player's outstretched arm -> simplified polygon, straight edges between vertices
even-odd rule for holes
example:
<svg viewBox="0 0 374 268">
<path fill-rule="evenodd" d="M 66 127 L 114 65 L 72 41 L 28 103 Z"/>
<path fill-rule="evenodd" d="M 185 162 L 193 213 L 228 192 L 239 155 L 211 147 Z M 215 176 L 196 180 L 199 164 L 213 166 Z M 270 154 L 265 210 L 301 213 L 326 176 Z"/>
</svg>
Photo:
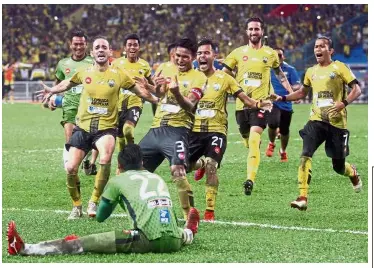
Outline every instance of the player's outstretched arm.
<svg viewBox="0 0 374 268">
<path fill-rule="evenodd" d="M 285 74 L 282 70 L 281 67 L 277 67 L 279 68 L 275 68 L 274 70 L 277 78 L 285 89 L 290 93 L 294 92 L 294 91 L 289 82 Z"/>
<path fill-rule="evenodd" d="M 151 94 L 145 89 L 143 89 L 137 85 L 134 85 L 130 90 L 132 91 L 138 96 L 152 103 L 158 103 L 159 99 Z"/>
<path fill-rule="evenodd" d="M 199 101 L 202 97 L 202 93 L 201 89 L 195 88 L 193 88 L 187 97 L 183 96 L 180 91 L 177 76 L 175 76 L 175 82 L 172 83 L 170 89 L 169 87 L 170 92 L 174 95 L 178 103 L 181 107 L 183 109 L 187 111 L 192 112 L 194 108 Z"/>
<path fill-rule="evenodd" d="M 246 106 L 250 108 L 255 108 L 259 109 L 268 110 L 270 111 L 272 108 L 272 102 L 267 100 L 265 101 L 257 101 L 253 99 L 248 97 L 244 92 L 240 92 L 237 96 L 244 104 Z"/>
<path fill-rule="evenodd" d="M 36 92 L 37 96 L 43 98 L 42 103 L 49 101 L 50 97 L 54 94 L 61 93 L 66 91 L 77 85 L 77 84 L 72 82 L 68 79 L 69 80 L 65 80 L 56 85 L 52 87 L 50 87 L 46 86 L 42 81 L 41 84 L 43 87 L 43 89 L 39 91 Z"/>
<path fill-rule="evenodd" d="M 300 89 L 285 96 L 279 96 L 275 94 L 271 94 L 270 99 L 274 101 L 294 101 L 305 98 L 307 95 L 310 89 L 311 88 L 304 85 Z"/>
</svg>

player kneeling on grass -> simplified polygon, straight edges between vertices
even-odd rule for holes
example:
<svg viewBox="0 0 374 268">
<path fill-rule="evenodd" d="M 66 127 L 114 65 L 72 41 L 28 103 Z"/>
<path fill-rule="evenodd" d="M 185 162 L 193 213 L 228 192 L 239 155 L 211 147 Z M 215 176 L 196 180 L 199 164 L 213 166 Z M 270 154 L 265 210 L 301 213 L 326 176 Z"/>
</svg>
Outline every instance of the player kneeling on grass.
<svg viewBox="0 0 374 268">
<path fill-rule="evenodd" d="M 14 220 L 8 223 L 7 237 L 8 241 L 8 254 L 13 255 L 24 255 L 75 254 L 90 252 L 97 253 L 135 253 L 158 252 L 158 253 L 179 251 L 183 245 L 192 244 L 193 236 L 197 233 L 199 221 L 199 213 L 194 207 L 190 210 L 185 230 L 177 226 L 177 219 L 172 207 L 172 201 L 165 181 L 160 177 L 143 169 L 142 162 L 142 155 L 139 145 L 129 144 L 119 153 L 118 160 L 125 172 L 111 179 L 108 183 L 102 195 L 96 217 L 97 221 L 102 222 L 108 218 L 118 203 L 130 215 L 132 222 L 131 230 L 119 230 L 79 237 L 75 235 L 70 235 L 62 239 L 42 242 L 37 244 L 25 244 L 17 231 Z"/>
<path fill-rule="evenodd" d="M 324 141 L 327 156 L 332 158 L 332 165 L 335 172 L 350 178 L 354 191 L 359 193 L 362 189 L 362 182 L 354 165 L 350 164 L 344 160 L 349 154 L 349 132 L 347 129 L 347 113 L 346 106 L 352 102 L 360 96 L 361 90 L 357 80 L 350 69 L 343 63 L 339 61 L 333 61 L 331 57 L 334 51 L 332 41 L 330 38 L 322 36 L 315 41 L 314 53 L 318 64 L 311 67 L 306 72 L 302 88 L 286 96 L 276 96 L 276 101 L 292 101 L 304 98 L 312 88 L 313 92 L 313 102 L 309 121 L 299 133 L 303 141 L 303 150 L 301 155 L 301 159 L 298 171 L 298 183 L 300 191 L 300 195 L 295 201 L 291 202 L 291 207 L 301 210 L 307 210 L 307 197 L 312 174 L 311 168 L 313 154 Z M 346 85 L 347 85 L 353 90 L 347 95 Z"/>
</svg>

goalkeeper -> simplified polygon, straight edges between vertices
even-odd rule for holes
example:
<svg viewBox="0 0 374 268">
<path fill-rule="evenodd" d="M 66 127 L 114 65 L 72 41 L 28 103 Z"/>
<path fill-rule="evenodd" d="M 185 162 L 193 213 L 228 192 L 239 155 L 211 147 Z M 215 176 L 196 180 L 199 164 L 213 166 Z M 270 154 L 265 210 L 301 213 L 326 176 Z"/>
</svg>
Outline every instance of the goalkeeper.
<svg viewBox="0 0 374 268">
<path fill-rule="evenodd" d="M 158 253 L 179 251 L 183 245 L 192 243 L 193 237 L 197 232 L 199 220 L 199 213 L 194 207 L 190 210 L 185 229 L 179 228 L 177 224 L 177 219 L 173 210 L 169 192 L 166 184 L 162 178 L 143 169 L 142 164 L 142 155 L 139 145 L 129 144 L 119 153 L 118 160 L 124 168 L 125 172 L 109 180 L 102 195 L 96 218 L 100 222 L 105 221 L 111 214 L 118 203 L 128 213 L 131 224 L 131 230 L 122 229 L 79 237 L 75 235 L 69 235 L 63 239 L 47 241 L 36 244 L 27 244 L 23 242 L 16 229 L 14 221 L 8 223 L 7 237 L 8 241 L 8 254 L 13 255 L 23 255 L 78 254 L 89 252 L 98 253 L 135 253 L 158 252 Z"/>
</svg>

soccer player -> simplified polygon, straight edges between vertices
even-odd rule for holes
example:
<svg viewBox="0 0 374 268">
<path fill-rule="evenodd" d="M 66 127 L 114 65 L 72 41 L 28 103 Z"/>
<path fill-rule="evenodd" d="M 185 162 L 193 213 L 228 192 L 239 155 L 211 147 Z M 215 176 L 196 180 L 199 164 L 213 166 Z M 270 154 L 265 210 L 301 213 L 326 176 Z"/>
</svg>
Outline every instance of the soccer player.
<svg viewBox="0 0 374 268">
<path fill-rule="evenodd" d="M 93 65 L 93 60 L 91 56 L 87 55 L 86 51 L 88 46 L 87 37 L 83 31 L 75 28 L 70 34 L 70 48 L 72 55 L 62 59 L 58 62 L 55 73 L 56 83 L 57 84 L 64 80 L 69 79 L 81 68 L 89 67 Z M 76 124 L 76 115 L 77 115 L 80 97 L 83 89 L 83 85 L 79 85 L 70 89 L 70 90 L 64 93 L 64 96 L 55 96 L 50 99 L 49 106 L 53 111 L 57 107 L 62 107 L 62 119 L 61 124 L 64 128 L 65 140 L 65 144 L 69 141 L 72 135 L 72 131 Z M 88 159 L 90 152 L 87 156 L 83 164 L 83 169 L 87 175 L 96 175 L 97 172 L 95 162 L 99 153 L 94 149 L 91 159 L 91 164 Z M 68 160 L 68 152 L 64 145 L 63 157 L 65 165 Z"/>
<path fill-rule="evenodd" d="M 16 229 L 15 223 L 11 221 L 8 225 L 7 235 L 8 241 L 8 254 L 13 255 L 23 255 L 76 254 L 91 252 L 96 253 L 144 253 L 149 252 L 162 253 L 179 251 L 183 245 L 190 244 L 198 230 L 199 214 L 196 209 L 191 209 L 185 229 L 179 228 L 177 222 L 177 218 L 174 212 L 171 198 L 165 181 L 159 176 L 142 169 L 142 155 L 139 146 L 134 144 L 130 144 L 125 146 L 119 154 L 118 158 L 124 168 L 125 172 L 111 179 L 108 183 L 101 198 L 96 219 L 100 222 L 104 221 L 111 215 L 118 203 L 130 216 L 132 220 L 130 230 L 119 229 L 114 231 L 83 236 L 70 235 L 63 239 L 43 242 L 36 244 L 25 244 Z"/>
<path fill-rule="evenodd" d="M 286 151 L 289 139 L 290 126 L 293 112 L 291 102 L 275 102 L 272 110 L 269 115 L 268 120 L 268 133 L 270 141 L 266 150 L 265 155 L 272 158 L 275 146 L 275 141 L 277 134 L 277 129 L 279 128 L 281 147 L 279 151 L 280 159 L 281 162 L 288 162 L 288 157 Z M 280 67 L 287 77 L 287 79 L 291 85 L 294 92 L 299 89 L 301 85 L 300 78 L 295 68 L 284 61 L 284 50 L 281 48 L 276 48 L 275 50 L 278 54 L 280 62 Z M 271 70 L 271 82 L 273 87 L 276 94 L 282 96 L 288 94 L 288 92 L 279 81 L 276 76 L 273 70 Z"/>
<path fill-rule="evenodd" d="M 307 210 L 307 199 L 309 187 L 312 176 L 312 158 L 314 153 L 323 142 L 325 142 L 325 150 L 328 157 L 332 158 L 332 165 L 335 172 L 350 178 L 354 191 L 359 193 L 362 189 L 362 181 L 355 167 L 344 160 L 349 154 L 349 132 L 347 129 L 347 112 L 346 107 L 361 95 L 361 91 L 359 83 L 350 69 L 343 63 L 339 61 L 333 61 L 331 58 L 334 52 L 332 39 L 323 36 L 316 39 L 314 49 L 317 64 L 307 69 L 303 83 L 303 87 L 297 91 L 285 96 L 278 96 L 276 101 L 292 101 L 301 99 L 305 97 L 311 88 L 313 93 L 313 99 L 309 121 L 299 133 L 303 141 L 303 148 L 298 173 L 298 182 L 300 193 L 299 197 L 295 201 L 291 202 L 291 207 L 301 210 Z M 346 84 L 351 88 L 351 92 L 347 95 Z"/>
<path fill-rule="evenodd" d="M 141 116 L 143 107 L 143 100 L 138 96 L 126 88 L 122 88 L 119 97 L 118 111 L 119 115 L 118 130 L 118 150 L 121 151 L 125 144 L 134 144 L 134 130 Z M 151 78 L 151 69 L 148 62 L 141 58 L 139 58 L 140 44 L 140 40 L 137 34 L 130 34 L 125 37 L 124 44 L 124 48 L 126 52 L 126 57 L 122 57 L 114 60 L 112 64 L 124 70 L 134 79 L 135 77 L 146 78 L 150 84 L 154 84 Z M 121 169 L 119 164 L 118 164 L 116 173 L 119 174 Z"/>
<path fill-rule="evenodd" d="M 262 44 L 262 38 L 264 34 L 264 24 L 261 18 L 249 18 L 246 22 L 246 31 L 249 41 L 248 45 L 243 46 L 236 49 L 230 53 L 223 63 L 224 67 L 224 71 L 233 76 L 232 70 L 237 67 L 236 78 L 246 95 L 256 100 L 263 100 L 269 97 L 271 93 L 270 80 L 270 68 L 274 69 L 276 75 L 284 87 L 290 92 L 293 92 L 289 84 L 285 75 L 281 70 L 278 56 L 276 52 L 271 48 Z M 246 109 L 241 101 L 236 99 L 236 120 L 245 145 L 249 150 L 247 161 L 247 179 L 243 185 L 245 195 L 251 195 L 256 177 L 260 161 L 260 141 L 261 135 L 266 127 L 267 123 L 268 112 L 261 109 Z"/>
<path fill-rule="evenodd" d="M 10 103 L 13 104 L 14 104 L 14 73 L 17 67 L 17 63 L 15 62 L 13 62 L 4 66 L 3 65 L 4 79 L 4 92 L 2 97 L 3 99 L 3 103 L 7 103 L 7 102 L 9 98 Z"/>
<path fill-rule="evenodd" d="M 196 55 L 197 49 L 197 45 L 187 37 L 179 40 L 176 44 L 176 57 L 177 71 L 173 68 L 162 71 L 162 76 L 159 72 L 155 78 L 155 88 L 151 89 L 160 99 L 156 113 L 150 130 L 139 143 L 144 157 L 144 168 L 153 173 L 166 157 L 169 162 L 173 182 L 176 184 L 183 213 L 186 220 L 190 208 L 194 206 L 193 199 L 193 193 L 186 176 L 186 171 L 188 156 L 188 136 L 193 125 L 194 115 L 193 110 L 201 97 L 207 80 L 204 74 L 192 68 L 192 62 Z M 150 84 L 145 87 L 150 89 Z"/>
<path fill-rule="evenodd" d="M 255 108 L 269 109 L 273 106 L 270 101 L 256 101 L 248 97 L 243 91 L 238 83 L 234 78 L 222 71 L 214 68 L 214 61 L 216 57 L 217 46 L 211 39 L 203 39 L 198 43 L 197 60 L 200 71 L 204 73 L 208 80 L 205 90 L 204 95 L 199 102 L 195 114 L 195 120 L 189 142 L 190 153 L 189 160 L 193 169 L 198 169 L 195 174 L 195 180 L 200 180 L 204 175 L 206 170 L 207 178 L 205 187 L 206 197 L 206 207 L 204 219 L 209 221 L 213 221 L 215 217 L 214 213 L 217 193 L 219 184 L 217 170 L 219 167 L 226 149 L 227 143 L 227 127 L 228 125 L 226 108 L 228 93 L 238 98 L 248 107 Z M 205 160 L 198 158 L 206 156 Z"/>
<path fill-rule="evenodd" d="M 157 98 L 150 95 L 148 91 L 140 89 L 136 86 L 134 80 L 129 77 L 124 71 L 117 67 L 110 65 L 108 60 L 112 52 L 110 48 L 109 43 L 104 37 L 99 37 L 94 40 L 92 54 L 95 60 L 94 65 L 78 70 L 72 78 L 65 80 L 51 88 L 44 85 L 44 89 L 38 92 L 45 96 L 43 102 L 47 100 L 54 94 L 63 92 L 75 87 L 83 84 L 84 88 L 81 95 L 77 115 L 77 126 L 74 128 L 72 136 L 66 145 L 66 147 L 69 152 L 69 159 L 66 165 L 67 177 L 67 187 L 73 202 L 73 209 L 68 219 L 76 219 L 82 217 L 82 204 L 78 171 L 79 166 L 87 153 L 94 148 L 98 150 L 100 154 L 100 167 L 95 179 L 95 186 L 89 202 L 87 212 L 89 216 L 93 217 L 96 215 L 97 203 L 106 184 L 110 176 L 111 159 L 115 146 L 116 128 L 117 124 L 119 91 L 122 88 L 126 88 L 143 97 L 151 102 L 157 102 Z"/>
</svg>

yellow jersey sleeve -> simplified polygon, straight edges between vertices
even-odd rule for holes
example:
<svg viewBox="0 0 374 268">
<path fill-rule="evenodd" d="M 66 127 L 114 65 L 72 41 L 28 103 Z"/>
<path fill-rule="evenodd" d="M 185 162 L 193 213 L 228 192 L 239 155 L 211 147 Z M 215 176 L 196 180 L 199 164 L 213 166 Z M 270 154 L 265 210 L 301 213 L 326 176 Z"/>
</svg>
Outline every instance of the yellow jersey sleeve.
<svg viewBox="0 0 374 268">
<path fill-rule="evenodd" d="M 125 71 L 118 69 L 119 73 L 120 73 L 121 81 L 120 87 L 123 88 L 130 89 L 135 86 L 135 82 Z"/>
<path fill-rule="evenodd" d="M 237 56 L 237 49 L 236 49 L 230 53 L 226 58 L 227 59 L 225 59 L 223 64 L 230 68 L 232 71 L 238 63 Z"/>
<path fill-rule="evenodd" d="M 351 83 L 352 81 L 356 80 L 356 78 L 355 76 L 348 66 L 343 63 L 339 62 L 337 62 L 339 67 L 340 75 L 344 82 L 347 84 Z"/>
<path fill-rule="evenodd" d="M 277 53 L 274 49 L 272 55 L 272 56 L 274 60 L 273 61 L 272 68 L 274 69 L 279 68 L 280 64 L 280 61 Z"/>
<path fill-rule="evenodd" d="M 312 72 L 311 68 L 308 68 L 306 73 L 305 74 L 303 84 L 308 87 L 311 87 L 311 72 Z"/>
<path fill-rule="evenodd" d="M 70 82 L 72 82 L 76 84 L 81 84 L 83 83 L 82 78 L 82 71 L 78 71 L 71 77 Z"/>
<path fill-rule="evenodd" d="M 155 76 L 156 75 L 163 70 L 163 69 L 165 65 L 165 63 L 161 63 L 158 67 L 155 72 Z"/>
<path fill-rule="evenodd" d="M 226 88 L 226 92 L 233 95 L 235 98 L 240 92 L 244 92 L 243 91 L 239 84 L 234 78 L 229 75 L 226 74 L 226 78 L 228 82 L 229 87 Z"/>
<path fill-rule="evenodd" d="M 149 78 L 151 75 L 151 68 L 149 64 L 147 62 L 147 67 L 145 71 L 144 76 L 145 78 Z"/>
</svg>

